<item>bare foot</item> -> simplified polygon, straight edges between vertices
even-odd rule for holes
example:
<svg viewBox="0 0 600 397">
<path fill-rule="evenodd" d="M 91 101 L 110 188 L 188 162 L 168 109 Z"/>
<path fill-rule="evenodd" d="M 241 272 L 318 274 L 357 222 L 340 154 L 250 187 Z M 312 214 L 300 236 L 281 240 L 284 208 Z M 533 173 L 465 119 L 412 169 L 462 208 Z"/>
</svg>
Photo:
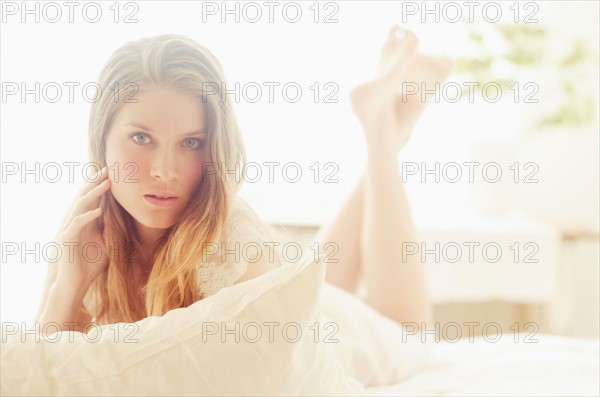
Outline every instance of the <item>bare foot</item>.
<svg viewBox="0 0 600 397">
<path fill-rule="evenodd" d="M 430 100 L 431 94 L 427 96 L 427 102 L 422 101 L 420 94 L 424 84 L 429 91 L 435 88 L 435 83 L 441 83 L 446 79 L 453 65 L 450 61 L 439 60 L 417 52 L 418 41 L 413 32 L 393 26 L 388 33 L 388 38 L 381 51 L 381 56 L 377 76 L 372 80 L 358 86 L 351 91 L 350 96 L 353 111 L 357 116 L 365 131 L 368 147 L 387 148 L 396 153 L 406 144 L 416 122 Z M 418 94 L 408 95 L 402 90 L 409 85 L 413 89 L 418 88 Z"/>
</svg>

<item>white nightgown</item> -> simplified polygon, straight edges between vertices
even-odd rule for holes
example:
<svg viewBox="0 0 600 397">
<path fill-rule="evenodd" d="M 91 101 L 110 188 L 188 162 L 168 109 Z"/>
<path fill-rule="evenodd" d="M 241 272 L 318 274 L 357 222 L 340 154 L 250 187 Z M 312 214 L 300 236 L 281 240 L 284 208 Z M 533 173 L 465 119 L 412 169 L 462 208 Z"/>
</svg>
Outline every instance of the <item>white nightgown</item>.
<svg viewBox="0 0 600 397">
<path fill-rule="evenodd" d="M 218 253 L 207 257 L 207 262 L 199 261 L 197 268 L 197 284 L 200 292 L 206 297 L 214 294 L 223 288 L 231 286 L 246 273 L 249 264 L 248 260 L 255 261 L 260 253 L 262 259 L 269 260 L 270 248 L 274 252 L 273 261 L 276 266 L 281 266 L 283 262 L 279 250 L 269 243 L 277 241 L 276 237 L 269 230 L 247 203 L 240 196 L 235 196 L 230 208 L 230 212 L 225 223 Z"/>
<path fill-rule="evenodd" d="M 323 328 L 327 324 L 335 323 L 334 327 L 327 328 L 328 334 L 339 342 L 332 344 L 336 357 L 344 369 L 345 373 L 353 377 L 366 387 L 398 383 L 412 375 L 425 365 L 430 355 L 431 337 L 423 344 L 420 333 L 413 335 L 399 323 L 379 313 L 360 298 L 336 286 L 325 282 L 321 291 L 322 313 Z M 257 243 L 261 246 L 264 241 L 278 241 L 264 227 L 262 222 L 247 203 L 240 198 L 236 198 L 227 221 L 224 233 L 227 242 L 226 249 L 235 248 L 235 242 L 239 242 L 241 247 L 249 243 Z M 248 264 L 241 256 L 237 262 L 229 255 L 224 263 L 211 262 L 198 265 L 198 286 L 207 296 L 216 293 L 222 288 L 230 286 L 246 272 Z M 277 260 L 280 266 L 286 266 L 280 255 Z"/>
</svg>

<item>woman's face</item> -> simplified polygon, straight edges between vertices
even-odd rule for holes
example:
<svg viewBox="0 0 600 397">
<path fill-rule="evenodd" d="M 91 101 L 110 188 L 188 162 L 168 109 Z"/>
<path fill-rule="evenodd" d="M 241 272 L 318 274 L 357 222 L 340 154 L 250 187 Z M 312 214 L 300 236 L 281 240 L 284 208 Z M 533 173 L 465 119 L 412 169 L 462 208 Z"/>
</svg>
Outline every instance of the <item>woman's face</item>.
<svg viewBox="0 0 600 397">
<path fill-rule="evenodd" d="M 158 86 L 139 91 L 135 96 L 137 103 L 124 103 L 116 114 L 106 137 L 106 160 L 111 181 L 111 192 L 115 198 L 138 223 L 148 228 L 156 228 L 161 229 L 171 227 L 185 210 L 202 178 L 203 162 L 207 160 L 207 135 L 205 130 L 206 122 L 202 104 L 200 100 L 188 94 L 165 87 Z M 163 199 L 156 196 L 169 196 L 174 198 Z"/>
</svg>

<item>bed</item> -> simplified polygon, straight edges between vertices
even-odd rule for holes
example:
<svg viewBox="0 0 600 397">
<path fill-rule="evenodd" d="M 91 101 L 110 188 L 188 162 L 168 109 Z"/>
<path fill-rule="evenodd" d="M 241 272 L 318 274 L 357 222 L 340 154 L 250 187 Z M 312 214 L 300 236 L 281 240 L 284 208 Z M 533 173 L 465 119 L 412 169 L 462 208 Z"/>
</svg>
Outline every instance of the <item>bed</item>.
<svg viewBox="0 0 600 397">
<path fill-rule="evenodd" d="M 250 280 L 222 290 L 185 308 L 174 309 L 161 316 L 151 316 L 134 323 L 118 323 L 97 327 L 92 336 L 79 333 L 56 333 L 39 336 L 6 323 L 2 323 L 2 348 L 0 352 L 0 395 L 121 396 L 306 395 L 598 395 L 598 340 L 582 340 L 537 334 L 537 343 L 524 343 L 520 333 L 516 344 L 512 335 L 506 335 L 494 344 L 480 338 L 438 343 L 413 332 L 372 309 L 356 296 L 324 282 L 326 262 L 307 262 L 287 265 Z M 262 335 L 257 330 L 267 331 L 266 324 L 277 324 L 277 332 Z"/>
<path fill-rule="evenodd" d="M 367 395 L 410 396 L 416 395 L 439 396 L 534 396 L 600 396 L 599 375 L 599 340 L 578 339 L 542 334 L 536 335 L 537 343 L 516 343 L 510 338 L 501 339 L 498 343 L 488 343 L 480 336 L 471 342 L 467 339 L 454 343 L 440 342 L 434 346 L 430 360 L 425 367 L 405 381 L 392 385 L 366 388 Z"/>
<path fill-rule="evenodd" d="M 436 336 L 426 332 L 413 334 L 416 330 L 401 328 L 397 323 L 374 311 L 361 300 L 338 288 L 326 283 L 323 289 L 323 318 L 334 320 L 340 325 L 340 338 L 345 342 L 335 345 L 336 355 L 347 373 L 365 385 L 365 395 L 407 395 L 463 396 L 508 395 L 577 396 L 600 395 L 599 376 L 599 339 L 583 339 L 563 337 L 549 334 L 527 332 L 498 334 L 491 328 L 484 339 L 481 332 L 453 341 L 449 331 L 447 338 L 436 340 Z M 414 340 L 407 339 L 403 334 L 414 336 Z M 418 343 L 418 339 L 427 341 L 425 345 Z"/>
</svg>

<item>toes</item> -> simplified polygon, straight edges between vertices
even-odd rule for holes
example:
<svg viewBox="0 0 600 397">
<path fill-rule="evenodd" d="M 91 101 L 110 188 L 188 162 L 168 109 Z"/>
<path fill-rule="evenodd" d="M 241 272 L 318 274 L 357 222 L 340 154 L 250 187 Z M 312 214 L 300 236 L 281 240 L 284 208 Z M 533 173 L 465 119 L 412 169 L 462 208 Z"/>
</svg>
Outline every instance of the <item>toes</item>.
<svg viewBox="0 0 600 397">
<path fill-rule="evenodd" d="M 382 49 L 378 76 L 377 80 L 386 81 L 391 89 L 404 81 L 408 71 L 412 67 L 417 55 L 418 40 L 415 34 L 410 30 L 401 28 L 396 25 L 391 28 L 388 32 L 388 38 Z"/>
<path fill-rule="evenodd" d="M 394 39 L 397 33 L 400 28 L 398 25 L 393 25 L 388 31 L 388 39 Z"/>
<path fill-rule="evenodd" d="M 415 34 L 411 30 L 400 28 L 397 24 L 388 31 L 388 38 L 387 45 L 401 45 L 407 48 L 413 49 L 417 47 L 419 42 Z"/>
<path fill-rule="evenodd" d="M 418 46 L 419 42 L 415 34 L 411 31 L 407 30 L 403 30 L 403 36 L 400 40 L 399 38 L 398 41 L 399 45 L 407 52 L 416 50 Z"/>
<path fill-rule="evenodd" d="M 398 68 L 403 69 L 407 67 L 416 53 L 418 44 L 418 40 L 413 32 L 395 26 L 390 32 L 390 35 L 381 51 L 381 59 L 385 65 L 389 68 L 397 70 Z M 402 38 L 398 38 L 398 34 L 402 36 Z"/>
</svg>

